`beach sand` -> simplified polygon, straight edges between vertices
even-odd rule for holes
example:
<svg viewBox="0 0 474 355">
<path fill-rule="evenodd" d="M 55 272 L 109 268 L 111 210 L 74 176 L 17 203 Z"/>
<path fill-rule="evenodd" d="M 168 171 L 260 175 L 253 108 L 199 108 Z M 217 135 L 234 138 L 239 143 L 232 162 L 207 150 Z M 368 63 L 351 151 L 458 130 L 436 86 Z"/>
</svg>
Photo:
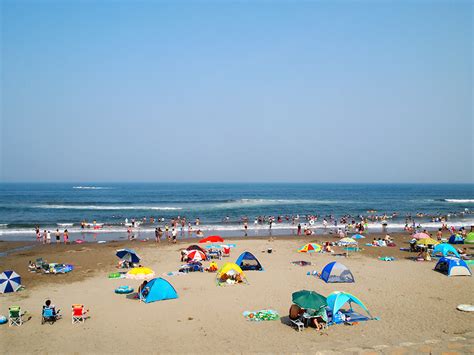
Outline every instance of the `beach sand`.
<svg viewBox="0 0 474 355">
<path fill-rule="evenodd" d="M 396 235 L 397 248 L 382 248 L 364 247 L 363 252 L 351 253 L 349 257 L 320 254 L 309 255 L 295 252 L 305 242 L 327 240 L 329 236 L 246 239 L 234 239 L 231 257 L 218 261 L 219 266 L 228 261 L 234 261 L 245 249 L 254 253 L 266 270 L 262 272 L 246 272 L 249 285 L 216 286 L 214 273 L 192 273 L 182 276 L 166 277 L 179 293 L 178 299 L 145 304 L 113 292 L 118 285 L 130 285 L 136 289 L 141 282 L 127 279 L 109 280 L 106 275 L 117 270 L 115 250 L 125 246 L 135 249 L 143 259 L 142 264 L 155 270 L 157 275 L 176 270 L 181 264 L 179 250 L 193 242 L 185 240 L 175 245 L 164 242 L 157 246 L 152 242 L 121 242 L 64 246 L 49 245 L 16 252 L 0 259 L 0 270 L 13 269 L 21 275 L 26 289 L 17 293 L 0 295 L 0 314 L 7 314 L 9 305 L 20 305 L 30 319 L 20 327 L 0 326 L 0 353 L 23 353 L 27 352 L 56 353 L 72 352 L 83 353 L 169 352 L 176 353 L 234 353 L 241 352 L 294 353 L 338 352 L 355 353 L 438 353 L 447 352 L 468 353 L 474 351 L 474 314 L 456 311 L 457 304 L 474 304 L 474 286 L 472 277 L 449 277 L 433 271 L 435 262 L 416 262 L 409 260 L 414 254 L 400 251 L 399 247 L 407 247 L 408 235 Z M 351 326 L 339 325 L 333 326 L 321 333 L 310 327 L 299 333 L 288 325 L 288 310 L 291 304 L 291 293 L 301 289 L 313 290 L 326 296 L 336 290 L 350 292 L 362 300 L 374 316 L 381 318 Z M 305 273 L 314 270 L 321 271 L 324 265 L 333 260 L 341 262 L 350 268 L 356 279 L 355 284 L 327 284 Z M 28 260 L 34 260 L 40 256 L 51 262 L 67 262 L 75 265 L 75 271 L 65 275 L 42 275 L 27 272 Z M 49 297 L 62 312 L 64 317 L 53 325 L 41 325 L 41 305 Z M 283 319 L 269 322 L 249 322 L 241 315 L 245 310 L 269 309 L 277 310 Z M 83 303 L 90 311 L 90 318 L 83 324 L 71 325 L 70 306 L 75 303 Z M 301 267 L 290 264 L 295 260 L 311 261 L 313 266 Z M 379 261 L 377 256 L 394 255 L 398 260 L 391 262 Z M 272 254 L 264 252 L 268 247 L 274 249 Z"/>
</svg>

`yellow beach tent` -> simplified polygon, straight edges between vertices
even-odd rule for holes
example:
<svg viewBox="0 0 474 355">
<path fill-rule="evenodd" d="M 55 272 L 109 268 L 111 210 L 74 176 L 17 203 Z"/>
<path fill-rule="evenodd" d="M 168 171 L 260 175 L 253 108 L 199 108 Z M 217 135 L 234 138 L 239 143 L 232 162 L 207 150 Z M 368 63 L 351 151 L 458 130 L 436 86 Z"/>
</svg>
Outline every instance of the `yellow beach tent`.
<svg viewBox="0 0 474 355">
<path fill-rule="evenodd" d="M 247 283 L 246 275 L 238 265 L 234 263 L 226 263 L 217 271 L 216 281 L 218 285 L 226 284 Z"/>
</svg>

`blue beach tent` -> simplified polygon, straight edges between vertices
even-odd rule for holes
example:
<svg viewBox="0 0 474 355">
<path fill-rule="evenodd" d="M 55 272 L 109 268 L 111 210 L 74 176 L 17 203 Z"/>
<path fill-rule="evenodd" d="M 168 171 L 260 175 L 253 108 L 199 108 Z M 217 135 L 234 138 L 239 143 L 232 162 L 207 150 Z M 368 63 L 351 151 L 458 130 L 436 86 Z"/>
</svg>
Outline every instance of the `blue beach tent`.
<svg viewBox="0 0 474 355">
<path fill-rule="evenodd" d="M 461 259 L 452 257 L 441 257 L 436 265 L 434 270 L 445 274 L 448 276 L 472 276 L 471 271 L 465 261 Z"/>
<path fill-rule="evenodd" d="M 449 239 L 449 243 L 452 244 L 464 244 L 464 240 L 462 236 L 457 234 L 453 234 Z"/>
<path fill-rule="evenodd" d="M 264 270 L 262 266 L 256 257 L 251 253 L 247 251 L 245 251 L 238 257 L 235 263 L 244 271 L 262 271 Z"/>
<path fill-rule="evenodd" d="M 320 278 L 327 283 L 351 283 L 355 282 L 354 277 L 350 270 L 344 265 L 340 263 L 336 262 L 331 262 L 324 267 L 321 273 Z"/>
<path fill-rule="evenodd" d="M 146 303 L 149 303 L 162 300 L 178 298 L 178 294 L 172 285 L 166 280 L 162 278 L 156 278 L 149 281 L 145 286 L 140 294 L 140 300 Z"/>
<path fill-rule="evenodd" d="M 351 294 L 344 292 L 337 291 L 332 293 L 327 297 L 327 301 L 329 313 L 331 319 L 329 323 L 334 324 L 346 322 L 353 322 L 364 321 L 368 320 L 373 319 L 369 311 L 365 305 L 356 297 Z M 353 310 L 352 305 L 354 304 L 358 305 L 367 315 L 363 315 Z M 346 303 L 349 304 L 349 310 L 343 310 L 342 308 Z"/>
<path fill-rule="evenodd" d="M 449 256 L 456 256 L 457 258 L 461 258 L 459 254 L 455 248 L 451 245 L 449 244 L 439 244 L 437 245 L 436 245 L 432 252 L 432 256 L 435 256 L 440 254 L 444 257 Z"/>
</svg>

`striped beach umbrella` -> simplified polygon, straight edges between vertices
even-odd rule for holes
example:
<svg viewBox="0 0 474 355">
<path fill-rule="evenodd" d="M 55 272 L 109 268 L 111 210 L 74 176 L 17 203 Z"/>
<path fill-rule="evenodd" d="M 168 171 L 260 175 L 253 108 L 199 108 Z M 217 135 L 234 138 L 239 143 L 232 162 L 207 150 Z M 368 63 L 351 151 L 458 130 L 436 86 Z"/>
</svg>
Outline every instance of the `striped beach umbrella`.
<svg viewBox="0 0 474 355">
<path fill-rule="evenodd" d="M 207 259 L 205 254 L 201 251 L 197 250 L 193 250 L 187 254 L 189 260 L 193 260 L 198 261 L 205 260 Z"/>
<path fill-rule="evenodd" d="M 352 238 L 348 237 L 344 238 L 343 238 L 337 243 L 340 245 L 344 245 L 357 244 L 357 241 Z"/>
<path fill-rule="evenodd" d="M 0 276 L 0 293 L 6 293 L 15 292 L 20 288 L 21 284 L 21 277 L 15 272 L 11 270 L 7 270 L 9 271 L 4 271 Z"/>
<path fill-rule="evenodd" d="M 314 243 L 308 243 L 299 249 L 298 252 L 312 253 L 321 251 L 322 248 L 321 245 Z"/>
<path fill-rule="evenodd" d="M 154 278 L 155 274 L 153 270 L 149 268 L 145 267 L 138 267 L 130 270 L 125 276 L 129 279 L 140 279 L 138 280 L 149 279 Z"/>
</svg>

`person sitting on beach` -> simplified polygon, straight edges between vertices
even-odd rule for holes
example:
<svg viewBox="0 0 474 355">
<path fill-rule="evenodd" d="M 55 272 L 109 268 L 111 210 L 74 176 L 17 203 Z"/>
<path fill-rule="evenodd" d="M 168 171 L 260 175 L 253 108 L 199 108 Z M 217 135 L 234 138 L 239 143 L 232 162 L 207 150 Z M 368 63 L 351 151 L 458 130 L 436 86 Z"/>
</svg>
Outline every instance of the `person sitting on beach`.
<svg viewBox="0 0 474 355">
<path fill-rule="evenodd" d="M 379 238 L 378 243 L 379 246 L 381 247 L 385 247 L 387 246 L 385 241 L 383 239 Z"/>
<path fill-rule="evenodd" d="M 140 295 L 146 286 L 148 282 L 147 280 L 144 280 L 142 284 L 139 286 L 137 291 L 138 293 L 138 295 Z"/>
<path fill-rule="evenodd" d="M 422 248 L 418 255 L 417 256 L 417 260 L 420 261 L 431 261 L 431 257 L 429 253 L 427 248 Z"/>
<path fill-rule="evenodd" d="M 379 246 L 379 245 L 376 238 L 373 238 L 372 246 Z"/>
<path fill-rule="evenodd" d="M 467 259 L 467 248 L 463 247 L 465 248 L 460 249 L 459 247 L 457 250 L 462 259 Z"/>
<path fill-rule="evenodd" d="M 181 262 L 185 262 L 188 261 L 188 251 L 186 249 L 182 249 L 184 250 L 181 250 Z"/>
<path fill-rule="evenodd" d="M 36 263 L 35 263 L 30 260 L 29 263 L 28 267 L 29 271 L 34 271 L 32 272 L 36 271 Z"/>
<path fill-rule="evenodd" d="M 43 310 L 46 309 L 51 309 L 53 313 L 53 316 L 57 317 L 61 316 L 59 314 L 60 310 L 58 309 L 57 311 L 54 304 L 52 304 L 51 300 L 47 299 L 45 302 L 45 304 L 43 306 Z"/>
</svg>

